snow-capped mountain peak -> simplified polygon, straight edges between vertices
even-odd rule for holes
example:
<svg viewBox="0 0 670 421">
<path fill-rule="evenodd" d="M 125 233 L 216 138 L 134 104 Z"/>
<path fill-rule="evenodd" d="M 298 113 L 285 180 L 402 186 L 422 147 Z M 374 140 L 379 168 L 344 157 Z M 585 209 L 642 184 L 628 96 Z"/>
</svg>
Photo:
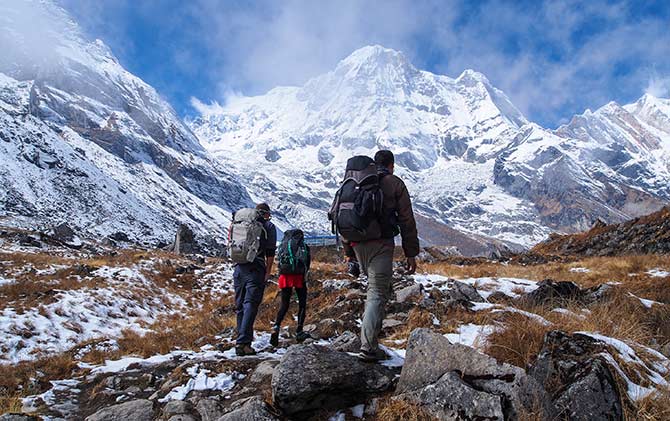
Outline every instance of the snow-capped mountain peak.
<svg viewBox="0 0 670 421">
<path fill-rule="evenodd" d="M 509 243 L 529 245 L 542 239 L 551 230 L 573 230 L 587 228 L 594 219 L 619 220 L 657 207 L 670 197 L 660 186 L 666 176 L 658 158 L 662 136 L 640 136 L 639 126 L 653 127 L 617 104 L 609 104 L 593 113 L 587 112 L 553 132 L 528 121 L 503 92 L 496 88 L 484 75 L 471 69 L 454 78 L 417 69 L 399 52 L 379 46 L 364 46 L 341 61 L 334 70 L 314 78 L 301 87 L 272 89 L 267 95 L 237 99 L 232 103 L 211 110 L 189 123 L 206 147 L 224 166 L 245 179 L 255 197 L 268 201 L 285 215 L 290 222 L 309 231 L 326 232 L 328 225 L 324 215 L 348 157 L 361 153 L 371 155 L 379 148 L 394 150 L 398 173 L 407 181 L 424 225 L 423 239 L 435 241 L 436 224 L 446 224 L 471 236 L 493 237 Z M 621 167 L 618 143 L 625 138 L 630 161 L 627 167 Z M 650 182 L 636 179 L 652 169 L 661 175 Z M 657 115 L 649 106 L 638 114 Z"/>
</svg>

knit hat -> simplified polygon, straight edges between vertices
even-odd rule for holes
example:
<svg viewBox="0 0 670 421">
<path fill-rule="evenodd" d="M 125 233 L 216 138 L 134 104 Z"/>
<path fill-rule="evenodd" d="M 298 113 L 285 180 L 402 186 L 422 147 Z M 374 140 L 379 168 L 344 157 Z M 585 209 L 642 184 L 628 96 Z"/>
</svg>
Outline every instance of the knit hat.
<svg viewBox="0 0 670 421">
<path fill-rule="evenodd" d="M 256 205 L 256 209 L 262 212 L 263 213 L 267 213 L 267 214 L 271 213 L 271 211 L 269 205 L 266 203 L 260 203 Z"/>
</svg>

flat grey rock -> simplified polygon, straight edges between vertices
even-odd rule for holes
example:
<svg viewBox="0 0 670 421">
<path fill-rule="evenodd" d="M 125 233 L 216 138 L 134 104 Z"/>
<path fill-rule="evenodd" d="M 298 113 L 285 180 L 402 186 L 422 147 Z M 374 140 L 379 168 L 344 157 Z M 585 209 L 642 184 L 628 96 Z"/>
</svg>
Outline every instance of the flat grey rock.
<svg viewBox="0 0 670 421">
<path fill-rule="evenodd" d="M 151 401 L 143 399 L 139 399 L 107 407 L 100 410 L 86 418 L 86 421 L 127 421 L 131 420 L 136 421 L 150 421 L 154 419 L 153 403 Z"/>
</svg>

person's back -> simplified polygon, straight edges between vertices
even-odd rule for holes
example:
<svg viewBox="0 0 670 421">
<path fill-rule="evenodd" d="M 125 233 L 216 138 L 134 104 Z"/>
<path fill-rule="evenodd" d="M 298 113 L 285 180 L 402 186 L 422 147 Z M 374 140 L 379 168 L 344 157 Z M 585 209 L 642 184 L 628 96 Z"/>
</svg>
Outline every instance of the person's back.
<svg viewBox="0 0 670 421">
<path fill-rule="evenodd" d="M 258 242 L 258 248 L 256 256 L 248 261 L 243 260 L 235 265 L 235 269 L 233 274 L 237 315 L 237 328 L 236 353 L 240 356 L 256 354 L 251 345 L 253 338 L 253 325 L 264 293 L 266 282 L 272 271 L 276 246 L 276 229 L 270 220 L 270 209 L 267 204 L 261 203 L 256 208 L 258 215 L 258 221 L 263 225 L 263 231 Z"/>
<path fill-rule="evenodd" d="M 375 158 L 380 178 L 379 184 L 383 194 L 383 213 L 380 220 L 382 238 L 351 243 L 364 273 L 368 274 L 368 289 L 364 314 L 361 326 L 361 349 L 360 358 L 366 361 L 376 361 L 386 357 L 384 352 L 379 349 L 378 339 L 385 313 L 385 306 L 390 296 L 393 271 L 394 238 L 399 232 L 402 237 L 402 245 L 407 261 L 407 269 L 410 274 L 416 270 L 415 258 L 419 251 L 419 244 L 415 220 L 408 191 L 403 181 L 393 174 L 394 158 L 390 151 L 378 151 Z"/>
</svg>

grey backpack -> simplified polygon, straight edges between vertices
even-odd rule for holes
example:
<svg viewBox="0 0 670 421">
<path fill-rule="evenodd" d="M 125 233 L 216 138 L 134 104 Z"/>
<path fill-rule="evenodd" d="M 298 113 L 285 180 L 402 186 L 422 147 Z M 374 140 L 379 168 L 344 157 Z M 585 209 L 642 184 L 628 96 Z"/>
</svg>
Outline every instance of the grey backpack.
<svg viewBox="0 0 670 421">
<path fill-rule="evenodd" d="M 262 224 L 259 220 L 259 214 L 258 210 L 249 208 L 239 209 L 234 215 L 232 223 L 229 231 L 229 239 L 228 244 L 229 256 L 234 263 L 243 264 L 253 262 L 258 255 L 262 236 L 267 236 Z"/>
</svg>

